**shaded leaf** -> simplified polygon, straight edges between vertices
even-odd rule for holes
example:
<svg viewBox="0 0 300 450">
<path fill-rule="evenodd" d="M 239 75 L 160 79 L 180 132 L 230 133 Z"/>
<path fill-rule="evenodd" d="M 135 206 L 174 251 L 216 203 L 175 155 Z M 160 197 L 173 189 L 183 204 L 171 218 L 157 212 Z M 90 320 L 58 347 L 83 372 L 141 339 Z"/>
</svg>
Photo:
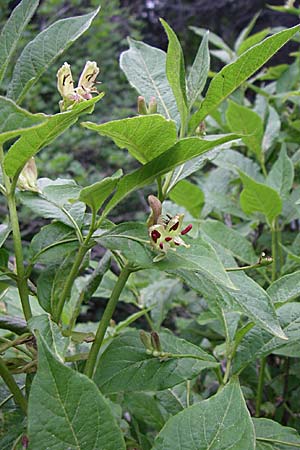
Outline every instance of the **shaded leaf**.
<svg viewBox="0 0 300 450">
<path fill-rule="evenodd" d="M 125 450 L 125 444 L 121 432 L 116 423 L 107 401 L 102 395 L 93 382 L 84 375 L 63 365 L 53 357 L 41 335 L 38 339 L 38 371 L 33 381 L 29 397 L 28 418 L 28 433 L 31 450 L 41 450 L 41 448 L 50 448 L 54 450 L 59 450 L 65 447 L 71 450 L 85 450 L 94 448 L 98 450 Z"/>
<path fill-rule="evenodd" d="M 300 271 L 295 271 L 295 272 L 281 277 L 275 281 L 268 287 L 267 291 L 271 298 L 274 303 L 283 303 L 297 299 L 300 295 Z"/>
<path fill-rule="evenodd" d="M 194 355 L 196 359 L 190 358 L 175 358 L 161 359 L 147 354 L 146 350 L 141 342 L 138 330 L 129 330 L 114 339 L 100 357 L 94 378 L 95 382 L 103 393 L 162 390 L 180 383 L 184 380 L 193 378 L 200 373 L 203 369 L 211 367 L 217 367 L 218 363 L 215 362 L 214 358 L 195 345 L 176 337 L 169 332 L 164 332 L 159 334 L 163 351 L 175 354 L 185 354 Z"/>
<path fill-rule="evenodd" d="M 257 327 L 255 327 L 248 332 L 239 346 L 234 363 L 234 370 L 235 372 L 239 371 L 258 358 L 266 356 L 276 350 L 280 349 L 286 345 L 289 345 L 298 341 L 299 340 L 300 324 L 300 303 L 287 303 L 276 310 L 280 321 L 281 326 L 288 339 L 289 340 L 283 340 L 270 334 L 263 330 Z"/>
<path fill-rule="evenodd" d="M 245 173 L 240 172 L 240 176 L 243 183 L 244 188 L 240 196 L 240 203 L 243 210 L 246 214 L 251 214 L 255 212 L 259 212 L 264 214 L 270 226 L 271 226 L 274 219 L 281 213 L 282 207 L 282 203 L 281 199 L 276 191 L 272 188 L 263 183 L 259 183 L 249 177 Z"/>
<path fill-rule="evenodd" d="M 294 168 L 293 164 L 291 160 L 288 156 L 286 150 L 283 148 L 280 153 L 276 162 L 273 164 L 271 169 L 266 180 L 267 184 L 271 187 L 276 190 L 282 199 L 286 198 L 292 188 L 294 177 Z"/>
<path fill-rule="evenodd" d="M 255 437 L 253 424 L 237 379 L 233 378 L 230 383 L 223 388 L 219 393 L 186 409 L 169 419 L 164 427 L 157 437 L 152 450 L 183 450 L 183 448 L 189 449 L 206 450 L 255 450 Z"/>
<path fill-rule="evenodd" d="M 268 450 L 270 444 L 272 449 L 273 450 L 295 450 L 300 447 L 300 437 L 298 433 L 295 429 L 288 427 L 283 426 L 280 424 L 272 420 L 263 418 L 253 418 L 252 420 L 254 425 L 257 443 L 256 450 Z M 298 444 L 296 446 L 292 444 Z"/>
</svg>

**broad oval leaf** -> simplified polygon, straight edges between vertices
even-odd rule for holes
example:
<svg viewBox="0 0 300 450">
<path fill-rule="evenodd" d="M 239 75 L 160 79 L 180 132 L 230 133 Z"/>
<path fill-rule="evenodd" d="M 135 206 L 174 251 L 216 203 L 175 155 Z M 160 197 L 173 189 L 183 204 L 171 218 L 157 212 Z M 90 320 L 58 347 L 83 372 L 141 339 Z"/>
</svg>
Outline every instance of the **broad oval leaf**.
<svg viewBox="0 0 300 450">
<path fill-rule="evenodd" d="M 46 314 L 41 315 L 37 316 L 31 318 L 28 323 L 31 331 L 35 333 L 38 331 L 51 351 L 56 357 L 58 359 L 62 362 L 64 361 L 64 357 L 69 343 L 69 338 L 62 335 L 60 330 L 56 323 L 51 321 L 50 315 Z"/>
<path fill-rule="evenodd" d="M 167 422 L 157 437 L 152 450 L 181 450 L 185 449 L 210 450 L 255 450 L 255 436 L 253 424 L 237 379 L 233 378 L 231 382 L 223 388 L 220 392 L 206 400 L 197 403 L 174 416 Z"/>
<path fill-rule="evenodd" d="M 250 264 L 256 263 L 258 259 L 254 251 L 253 247 L 249 241 L 237 231 L 227 226 L 221 222 L 214 220 L 209 219 L 201 224 L 201 232 L 203 233 L 211 239 L 230 251 L 234 257 L 245 263 Z"/>
<path fill-rule="evenodd" d="M 255 327 L 248 332 L 239 346 L 234 363 L 234 371 L 237 372 L 241 370 L 254 360 L 266 356 L 276 350 L 299 341 L 300 325 L 300 303 L 287 303 L 276 310 L 280 321 L 281 326 L 288 340 L 284 340 L 272 335 L 261 329 Z"/>
<path fill-rule="evenodd" d="M 131 192 L 153 182 L 157 177 L 166 173 L 178 166 L 189 160 L 207 152 L 211 149 L 224 143 L 238 138 L 238 136 L 231 134 L 232 135 L 227 135 L 215 140 L 206 140 L 194 137 L 180 140 L 176 144 L 160 155 L 139 169 L 123 177 L 118 186 L 115 194 L 104 210 L 104 214 L 106 214 Z"/>
<path fill-rule="evenodd" d="M 177 132 L 175 123 L 171 120 L 167 120 L 160 114 L 140 116 L 113 121 L 98 125 L 90 122 L 84 122 L 80 124 L 87 128 L 96 131 L 101 135 L 110 137 L 119 148 L 127 148 L 130 154 L 140 162 L 144 164 L 158 156 L 169 148 L 174 145 L 177 139 Z"/>
<path fill-rule="evenodd" d="M 288 427 L 282 425 L 272 420 L 263 418 L 253 418 L 252 420 L 254 425 L 256 437 L 256 450 L 269 450 L 271 445 L 272 450 L 295 450 L 300 447 L 300 437 L 298 433 L 295 429 Z"/>
<path fill-rule="evenodd" d="M 245 81 L 262 66 L 289 40 L 299 31 L 299 25 L 289 29 L 281 31 L 267 38 L 260 43 L 254 46 L 241 55 L 237 60 L 223 68 L 212 80 L 205 98 L 201 105 L 199 110 L 193 115 L 190 121 L 190 127 L 191 131 L 195 130 L 199 123 L 209 114 L 226 98 Z"/>
<path fill-rule="evenodd" d="M 92 21 L 99 11 L 100 7 L 98 9 L 88 14 L 82 16 L 72 17 L 60 20 L 56 22 L 36 36 L 35 39 L 27 44 L 16 63 L 13 74 L 12 79 L 8 88 L 8 96 L 20 104 L 26 93 L 54 61 L 59 56 L 82 34 L 88 29 Z"/>
<path fill-rule="evenodd" d="M 39 3 L 39 0 L 22 0 L 13 11 L 4 26 L 1 32 L 0 39 L 0 84 L 5 74 L 7 67 L 16 48 L 20 38 L 24 30 L 29 22 L 35 11 Z"/>
<path fill-rule="evenodd" d="M 256 156 L 259 161 L 261 160 L 263 132 L 264 132 L 263 126 L 263 122 L 260 116 L 254 111 L 244 106 L 238 104 L 232 101 L 229 101 L 229 105 L 227 110 L 226 115 L 227 122 L 231 131 L 241 135 L 241 139 Z"/>
<path fill-rule="evenodd" d="M 20 135 L 29 128 L 39 127 L 45 122 L 49 120 L 48 116 L 41 114 L 32 114 L 24 109 L 19 107 L 11 100 L 7 98 L 0 96 L 0 144 L 2 144 L 8 140 Z"/>
<path fill-rule="evenodd" d="M 107 198 L 113 191 L 117 185 L 122 175 L 122 170 L 118 170 L 113 176 L 104 178 L 102 180 L 84 188 L 80 191 L 79 200 L 85 203 L 90 206 L 93 211 L 97 212 Z"/>
<path fill-rule="evenodd" d="M 166 76 L 166 54 L 161 50 L 141 42 L 129 38 L 130 49 L 121 54 L 120 61 L 120 66 L 127 78 L 130 84 L 137 90 L 140 95 L 144 96 L 147 103 L 150 101 L 151 97 L 155 97 L 158 105 L 158 112 L 168 119 L 172 119 L 178 124 L 179 120 L 179 116 L 174 96 Z"/>
<path fill-rule="evenodd" d="M 40 126 L 34 129 L 28 129 L 23 132 L 22 135 L 10 148 L 4 159 L 4 167 L 8 176 L 13 177 L 17 176 L 29 159 L 36 154 L 39 150 L 52 141 L 78 120 L 80 114 L 93 112 L 92 110 L 96 102 L 102 98 L 104 94 L 100 94 L 92 99 L 84 101 L 75 106 L 72 110 L 50 116 L 46 116 L 48 120 Z"/>
<path fill-rule="evenodd" d="M 176 185 L 169 194 L 170 199 L 174 202 L 183 207 L 195 218 L 199 218 L 200 213 L 205 200 L 203 191 L 196 185 L 186 180 L 180 180 Z"/>
<path fill-rule="evenodd" d="M 253 179 L 240 171 L 240 176 L 243 183 L 244 188 L 240 196 L 240 203 L 243 210 L 246 214 L 251 214 L 255 212 L 259 212 L 264 214 L 270 226 L 271 226 L 275 218 L 281 213 L 282 209 L 282 202 L 280 197 L 278 193 L 274 189 L 270 187 L 265 184 L 257 182 Z"/>
<path fill-rule="evenodd" d="M 281 277 L 275 281 L 268 287 L 267 292 L 271 298 L 274 303 L 283 303 L 295 300 L 300 296 L 300 271 L 296 271 L 292 273 L 285 275 Z"/>
<path fill-rule="evenodd" d="M 100 357 L 94 377 L 95 382 L 103 393 L 142 391 L 151 391 L 162 390 L 176 385 L 185 380 L 193 378 L 206 368 L 213 368 L 219 366 L 213 357 L 198 347 L 182 339 L 178 338 L 169 332 L 163 332 L 159 334 L 161 345 L 163 351 L 178 355 L 188 355 L 187 357 L 181 358 L 171 358 L 163 359 L 147 354 L 145 348 L 141 342 L 138 330 L 129 330 L 113 339 L 113 340 Z"/>
<path fill-rule="evenodd" d="M 106 450 L 125 450 L 126 446 L 120 430 L 117 425 L 107 401 L 102 395 L 93 382 L 83 374 L 76 372 L 57 361 L 49 350 L 43 338 L 38 336 L 38 370 L 31 387 L 28 410 L 28 434 L 31 450 L 39 450 L 49 448 L 56 450 L 67 448 L 71 450 L 85 450 L 89 449 Z"/>
</svg>

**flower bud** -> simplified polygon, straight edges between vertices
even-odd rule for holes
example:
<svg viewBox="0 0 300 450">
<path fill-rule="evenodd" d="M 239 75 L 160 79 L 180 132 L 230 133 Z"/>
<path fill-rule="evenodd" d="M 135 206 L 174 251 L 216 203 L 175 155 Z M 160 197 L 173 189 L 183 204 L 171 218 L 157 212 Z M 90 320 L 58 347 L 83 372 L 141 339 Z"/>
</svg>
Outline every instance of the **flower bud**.
<svg viewBox="0 0 300 450">
<path fill-rule="evenodd" d="M 206 135 L 206 126 L 204 121 L 202 121 L 198 126 L 195 131 L 195 134 L 200 137 L 202 137 Z"/>
<path fill-rule="evenodd" d="M 271 264 L 272 264 L 273 260 L 273 258 L 272 257 L 265 254 L 265 252 L 262 252 L 261 256 L 260 257 L 258 262 L 260 266 L 267 266 Z"/>
<path fill-rule="evenodd" d="M 153 195 L 149 195 L 148 198 L 148 203 L 151 209 L 151 212 L 149 217 L 147 221 L 147 224 L 148 228 L 155 224 L 157 224 L 159 218 L 162 212 L 162 205 L 159 199 Z"/>
<path fill-rule="evenodd" d="M 148 113 L 151 114 L 156 114 L 157 112 L 157 102 L 155 97 L 151 97 L 148 108 Z"/>
<path fill-rule="evenodd" d="M 151 333 L 151 340 L 152 346 L 154 349 L 156 351 L 160 353 L 162 350 L 159 336 L 157 332 L 153 331 Z M 158 355 L 153 355 L 156 356 Z"/>
<path fill-rule="evenodd" d="M 32 191 L 37 192 L 38 190 L 37 183 L 37 170 L 34 158 L 32 157 L 25 165 L 19 176 L 17 184 L 17 186 L 20 190 L 27 191 Z"/>
<path fill-rule="evenodd" d="M 140 330 L 140 337 L 141 341 L 146 349 L 148 354 L 150 352 L 152 355 L 153 348 L 151 339 L 150 335 L 143 330 Z"/>
<path fill-rule="evenodd" d="M 143 115 L 147 115 L 148 113 L 146 102 L 144 97 L 142 96 L 138 96 L 137 105 L 138 114 Z"/>
</svg>

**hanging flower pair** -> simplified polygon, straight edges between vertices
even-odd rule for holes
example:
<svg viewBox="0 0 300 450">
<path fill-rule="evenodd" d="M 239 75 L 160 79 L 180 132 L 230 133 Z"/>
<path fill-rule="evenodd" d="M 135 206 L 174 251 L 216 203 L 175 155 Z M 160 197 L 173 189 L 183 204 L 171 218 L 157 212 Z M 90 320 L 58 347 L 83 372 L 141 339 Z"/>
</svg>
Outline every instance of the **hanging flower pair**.
<svg viewBox="0 0 300 450">
<path fill-rule="evenodd" d="M 71 108 L 74 104 L 82 101 L 91 99 L 93 93 L 97 93 L 97 90 L 95 86 L 96 82 L 96 78 L 100 70 L 95 61 L 87 61 L 78 81 L 78 85 L 75 89 L 70 65 L 66 61 L 57 73 L 57 88 L 63 99 L 59 102 L 61 111 L 64 111 Z"/>
</svg>

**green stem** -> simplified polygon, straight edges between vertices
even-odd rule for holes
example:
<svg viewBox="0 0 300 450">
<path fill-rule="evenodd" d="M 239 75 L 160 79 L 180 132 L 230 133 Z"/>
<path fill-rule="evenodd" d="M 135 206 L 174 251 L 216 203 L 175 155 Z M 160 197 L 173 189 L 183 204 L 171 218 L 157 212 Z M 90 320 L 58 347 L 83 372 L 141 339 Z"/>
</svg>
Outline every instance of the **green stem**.
<svg viewBox="0 0 300 450">
<path fill-rule="evenodd" d="M 21 237 L 18 218 L 15 200 L 14 192 L 10 192 L 7 196 L 7 200 L 8 204 L 9 212 L 13 235 L 13 241 L 16 264 L 17 274 L 17 284 L 22 305 L 23 313 L 27 322 L 32 316 L 29 300 L 29 293 L 25 271 Z"/>
<path fill-rule="evenodd" d="M 13 377 L 6 366 L 6 365 L 4 361 L 0 356 L 0 374 L 6 384 L 13 395 L 15 401 L 21 408 L 26 415 L 27 413 L 27 401 L 23 395 L 19 387 L 15 381 Z"/>
<path fill-rule="evenodd" d="M 89 249 L 89 242 L 93 234 L 95 229 L 96 213 L 94 210 L 92 213 L 92 219 L 89 231 L 83 243 L 81 243 L 76 257 L 68 277 L 65 284 L 61 295 L 57 304 L 56 308 L 53 312 L 53 320 L 57 323 L 59 322 L 63 309 L 65 303 L 69 297 L 71 293 L 72 288 L 83 260 L 86 254 Z"/>
<path fill-rule="evenodd" d="M 98 327 L 95 338 L 91 348 L 85 368 L 84 372 L 88 377 L 92 378 L 98 354 L 104 338 L 105 334 L 118 302 L 121 293 L 127 281 L 132 269 L 127 266 L 124 266 L 114 287 Z"/>
<path fill-rule="evenodd" d="M 259 372 L 258 386 L 257 390 L 256 403 L 256 411 L 255 416 L 258 417 L 260 416 L 260 412 L 262 400 L 263 391 L 265 374 L 266 360 L 266 358 L 262 358 Z"/>
<path fill-rule="evenodd" d="M 164 199 L 164 197 L 162 187 L 162 179 L 160 175 L 157 179 L 158 196 L 158 198 L 162 203 Z"/>
<path fill-rule="evenodd" d="M 273 283 L 276 279 L 277 275 L 277 234 L 275 222 L 272 226 L 271 230 L 272 248 L 272 256 L 273 260 L 272 265 L 272 281 Z"/>
<path fill-rule="evenodd" d="M 262 442 L 277 444 L 281 445 L 294 447 L 299 448 L 300 448 L 300 444 L 298 443 L 291 442 L 279 440 L 278 439 L 274 439 L 270 438 L 271 439 L 266 438 L 256 437 L 256 440 Z"/>
</svg>

